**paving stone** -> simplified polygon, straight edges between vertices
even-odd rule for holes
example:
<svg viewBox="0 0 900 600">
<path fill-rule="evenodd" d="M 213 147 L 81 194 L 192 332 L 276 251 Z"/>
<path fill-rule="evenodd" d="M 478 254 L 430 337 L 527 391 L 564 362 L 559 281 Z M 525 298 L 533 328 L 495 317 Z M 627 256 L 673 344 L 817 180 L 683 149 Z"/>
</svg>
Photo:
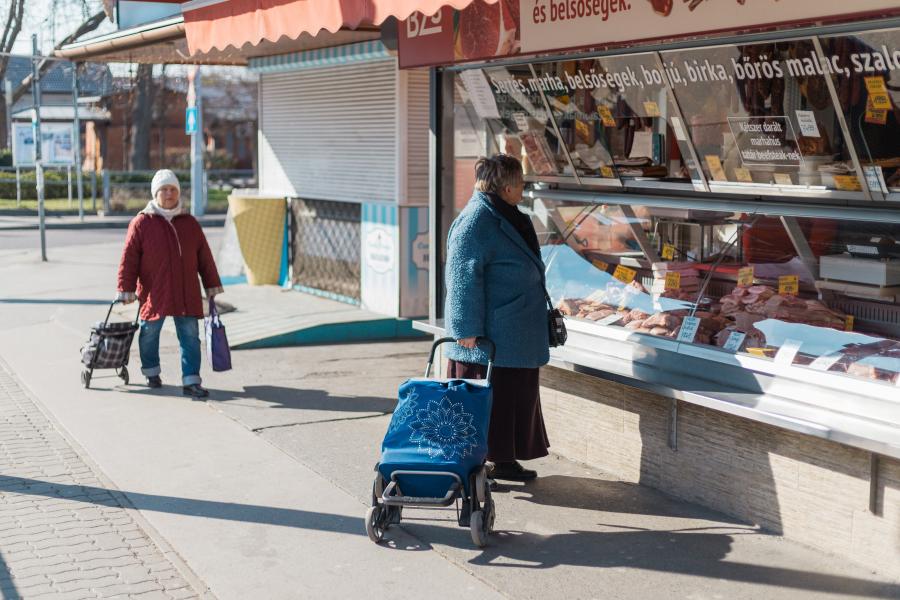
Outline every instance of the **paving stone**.
<svg viewBox="0 0 900 600">
<path fill-rule="evenodd" d="M 167 598 L 183 599 L 199 597 L 171 562 L 143 531 L 117 493 L 104 489 L 105 484 L 26 394 L 16 380 L 0 362 L 0 523 L 0 547 L 8 574 L 0 575 L 0 597 L 49 598 L 64 600 L 104 597 L 131 597 L 152 600 Z"/>
</svg>

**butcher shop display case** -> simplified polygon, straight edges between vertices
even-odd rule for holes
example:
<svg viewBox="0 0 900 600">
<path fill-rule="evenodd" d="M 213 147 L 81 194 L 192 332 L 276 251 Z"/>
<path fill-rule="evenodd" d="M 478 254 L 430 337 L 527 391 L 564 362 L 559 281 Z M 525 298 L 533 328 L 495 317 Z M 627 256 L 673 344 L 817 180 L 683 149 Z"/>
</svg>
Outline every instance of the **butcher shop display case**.
<svg viewBox="0 0 900 600">
<path fill-rule="evenodd" d="M 453 104 L 448 122 L 453 132 L 452 167 L 443 182 L 452 191 L 442 202 L 435 241 L 439 268 L 446 260 L 446 231 L 471 194 L 476 157 L 504 152 L 522 159 L 527 185 L 522 209 L 529 214 L 539 234 L 551 301 L 566 317 L 569 342 L 551 350 L 551 364 L 781 426 L 837 439 L 880 452 L 895 433 L 900 381 L 900 135 L 900 29 L 797 37 L 762 42 L 719 44 L 647 52 L 537 59 L 460 68 L 446 73 Z M 441 334 L 439 320 L 426 329 Z"/>
</svg>

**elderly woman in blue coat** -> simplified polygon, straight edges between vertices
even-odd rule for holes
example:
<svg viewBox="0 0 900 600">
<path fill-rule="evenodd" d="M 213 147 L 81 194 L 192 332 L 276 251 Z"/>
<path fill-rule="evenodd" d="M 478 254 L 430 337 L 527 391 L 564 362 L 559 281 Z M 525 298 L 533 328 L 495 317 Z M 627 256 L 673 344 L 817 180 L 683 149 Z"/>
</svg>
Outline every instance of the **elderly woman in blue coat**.
<svg viewBox="0 0 900 600">
<path fill-rule="evenodd" d="M 445 322 L 448 334 L 458 341 L 449 350 L 448 377 L 473 379 L 484 378 L 488 355 L 476 342 L 477 337 L 486 336 L 496 343 L 495 367 L 493 371 L 493 405 L 488 438 L 488 460 L 494 464 L 494 479 L 531 480 L 537 472 L 525 468 L 517 461 L 547 456 L 549 444 L 541 411 L 539 392 L 539 368 L 549 361 L 549 346 L 543 263 L 536 233 L 529 217 L 516 208 L 522 200 L 524 185 L 521 163 L 512 156 L 500 154 L 479 160 L 476 166 L 476 190 L 467 205 L 450 227 L 448 239 Z"/>
</svg>

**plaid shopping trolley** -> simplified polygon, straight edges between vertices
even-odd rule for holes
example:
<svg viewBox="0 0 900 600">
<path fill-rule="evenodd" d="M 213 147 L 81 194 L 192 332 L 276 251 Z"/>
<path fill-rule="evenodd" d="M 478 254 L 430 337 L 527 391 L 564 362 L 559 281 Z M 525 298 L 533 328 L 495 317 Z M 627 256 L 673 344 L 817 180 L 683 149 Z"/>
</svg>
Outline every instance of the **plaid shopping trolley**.
<svg viewBox="0 0 900 600">
<path fill-rule="evenodd" d="M 81 382 L 84 388 L 89 388 L 94 369 L 115 369 L 118 375 L 127 386 L 129 382 L 129 374 L 127 369 L 132 341 L 138 326 L 139 315 L 132 321 L 110 323 L 109 319 L 113 308 L 117 301 L 113 301 L 110 306 L 105 320 L 98 322 L 92 327 L 89 339 L 81 349 L 81 359 L 84 366 L 81 375 Z M 138 305 L 138 315 L 141 313 Z"/>
</svg>

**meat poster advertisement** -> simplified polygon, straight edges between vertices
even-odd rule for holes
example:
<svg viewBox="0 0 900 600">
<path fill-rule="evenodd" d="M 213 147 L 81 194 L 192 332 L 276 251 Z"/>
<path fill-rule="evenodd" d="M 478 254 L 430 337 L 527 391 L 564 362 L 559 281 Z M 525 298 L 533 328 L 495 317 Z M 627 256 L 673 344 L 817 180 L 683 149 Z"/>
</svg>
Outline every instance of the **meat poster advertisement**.
<svg viewBox="0 0 900 600">
<path fill-rule="evenodd" d="M 460 11 L 447 6 L 434 15 L 412 14 L 399 28 L 399 60 L 401 68 L 452 64 L 557 50 L 621 45 L 636 42 L 751 29 L 765 26 L 847 20 L 900 14 L 900 7 L 894 0 L 704 0 L 476 0 Z"/>
</svg>

